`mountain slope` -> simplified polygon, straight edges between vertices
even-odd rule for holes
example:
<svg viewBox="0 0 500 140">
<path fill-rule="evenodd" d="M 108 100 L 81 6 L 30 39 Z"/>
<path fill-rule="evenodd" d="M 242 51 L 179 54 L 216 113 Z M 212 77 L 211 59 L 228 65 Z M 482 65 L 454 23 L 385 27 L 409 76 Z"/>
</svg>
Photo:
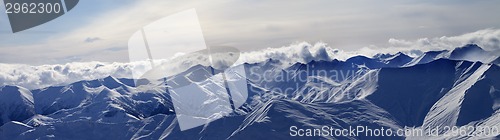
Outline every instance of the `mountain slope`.
<svg viewBox="0 0 500 140">
<path fill-rule="evenodd" d="M 2 125 L 10 121 L 22 121 L 29 118 L 35 114 L 34 107 L 34 101 L 32 93 L 28 90 L 24 88 L 16 86 L 2 86 L 4 87 L 0 87 L 0 125 Z"/>
<path fill-rule="evenodd" d="M 491 115 L 493 111 L 493 107 L 492 100 L 497 100 L 498 97 L 488 94 L 490 88 L 498 88 L 497 84 L 491 80 L 500 78 L 497 71 L 498 67 L 493 65 L 483 64 L 479 62 L 454 61 L 452 60 L 440 59 L 430 63 L 403 68 L 382 68 L 379 73 L 378 84 L 377 90 L 366 98 L 368 100 L 392 114 L 400 122 L 406 126 L 419 126 L 430 123 L 428 120 L 439 119 L 439 121 L 430 121 L 433 122 L 445 123 L 447 121 L 455 120 L 446 124 L 449 126 L 461 125 L 482 119 Z M 446 110 L 455 115 L 442 113 Z M 458 115 L 460 111 L 462 115 Z"/>
<path fill-rule="evenodd" d="M 361 100 L 356 100 L 348 102 L 338 103 L 308 103 L 306 104 L 294 101 L 284 100 L 278 100 L 276 101 L 270 101 L 257 110 L 248 115 L 245 119 L 243 124 L 234 132 L 232 134 L 231 139 L 302 139 L 317 139 L 321 138 L 325 139 L 329 139 L 329 136 L 303 137 L 295 137 L 291 136 L 291 126 L 295 126 L 302 129 L 320 129 L 326 125 L 335 129 L 347 129 L 354 126 L 366 126 L 372 128 L 379 128 L 383 127 L 387 129 L 389 128 L 396 129 L 400 127 L 393 119 L 391 115 L 369 102 Z M 348 136 L 344 137 L 335 137 L 338 139 L 372 139 L 375 137 L 359 136 Z M 403 139 L 400 137 L 388 137 L 385 139 Z"/>
</svg>

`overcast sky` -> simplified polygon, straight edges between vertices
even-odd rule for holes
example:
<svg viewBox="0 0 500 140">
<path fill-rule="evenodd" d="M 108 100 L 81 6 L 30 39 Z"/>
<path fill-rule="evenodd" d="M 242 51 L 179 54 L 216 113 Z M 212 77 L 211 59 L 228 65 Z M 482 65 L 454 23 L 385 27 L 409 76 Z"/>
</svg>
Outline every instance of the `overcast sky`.
<svg viewBox="0 0 500 140">
<path fill-rule="evenodd" d="M 500 29 L 500 0 L 391 0 L 382 2 L 371 0 L 342 0 L 278 1 L 268 2 L 263 0 L 219 1 L 200 1 L 196 2 L 164 0 L 81 0 L 73 10 L 59 18 L 34 28 L 17 33 L 12 33 L 6 14 L 0 14 L 0 63 L 18 63 L 35 65 L 87 61 L 128 62 L 127 43 L 132 34 L 147 24 L 166 16 L 192 8 L 196 9 L 206 43 L 210 46 L 233 46 L 245 51 L 274 47 L 285 46 L 295 42 L 307 41 L 312 43 L 320 41 L 328 43 L 330 47 L 345 50 L 356 50 L 368 46 L 387 47 L 389 38 L 408 40 L 416 40 L 420 38 L 431 38 L 445 36 L 455 36 L 489 28 Z M 6 11 L 1 5 L 1 12 Z"/>
</svg>

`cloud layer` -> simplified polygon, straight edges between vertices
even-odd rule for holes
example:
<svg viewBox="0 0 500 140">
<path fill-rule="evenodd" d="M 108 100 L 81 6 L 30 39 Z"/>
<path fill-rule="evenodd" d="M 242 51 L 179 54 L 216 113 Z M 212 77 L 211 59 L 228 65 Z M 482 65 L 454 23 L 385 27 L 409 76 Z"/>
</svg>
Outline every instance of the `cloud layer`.
<svg viewBox="0 0 500 140">
<path fill-rule="evenodd" d="M 23 64 L 0 64 L 0 86 L 7 85 L 17 85 L 25 87 L 29 89 L 36 89 L 56 85 L 63 85 L 83 80 L 91 80 L 112 76 L 120 78 L 134 78 L 134 74 L 138 73 L 141 74 L 146 72 L 150 66 L 150 61 L 141 61 L 126 63 L 109 63 L 92 61 L 94 62 L 77 62 L 64 64 L 32 66 Z M 340 51 L 330 48 L 324 43 L 317 43 L 313 45 L 306 42 L 302 42 L 278 48 L 270 48 L 258 51 L 246 52 L 241 53 L 240 57 L 234 65 L 241 64 L 245 62 L 252 63 L 260 62 L 269 59 L 281 60 L 286 65 L 298 62 L 306 63 L 312 60 L 332 60 L 334 56 Z M 159 64 L 165 66 L 165 71 L 170 75 L 181 72 L 195 65 L 210 65 L 208 57 L 196 53 L 175 57 L 174 61 L 166 60 L 155 60 L 155 64 Z M 222 58 L 218 60 L 224 61 L 226 59 Z M 216 63 L 226 63 L 224 62 L 213 62 Z M 182 59 L 177 58 L 182 56 Z M 135 78 L 138 78 L 136 74 Z"/>
<path fill-rule="evenodd" d="M 431 50 L 449 50 L 470 43 L 474 43 L 489 51 L 500 51 L 500 29 L 485 29 L 474 32 L 461 35 L 448 37 L 424 38 L 413 40 L 404 40 L 391 38 L 388 42 L 388 47 L 382 47 L 374 46 L 366 47 L 356 51 L 346 51 L 333 48 L 322 42 L 312 44 L 305 42 L 300 42 L 277 48 L 269 48 L 256 51 L 242 52 L 239 59 L 235 64 L 263 62 L 269 59 L 280 60 L 286 66 L 297 62 L 306 63 L 312 60 L 331 60 L 335 59 L 344 60 L 355 55 L 359 55 L 372 56 L 377 53 L 391 53 L 402 52 L 412 55 L 418 55 L 419 53 Z M 82 80 L 90 80 L 112 76 L 120 78 L 133 78 L 133 73 L 144 73 L 147 69 L 150 62 L 146 61 L 141 61 L 125 63 L 109 63 L 92 61 L 94 62 L 77 62 L 58 65 L 47 65 L 33 66 L 21 64 L 0 64 L 0 86 L 7 85 L 19 85 L 31 89 L 35 89 L 55 85 L 63 85 Z M 181 59 L 175 58 L 175 61 L 163 60 L 155 60 L 155 63 L 162 64 L 168 67 L 166 70 L 171 75 L 185 70 L 198 64 L 205 65 L 210 65 L 208 58 L 199 54 L 192 54 L 186 55 Z M 223 62 L 213 62 L 216 63 L 225 63 Z"/>
<path fill-rule="evenodd" d="M 30 89 L 34 89 L 41 88 L 54 85 L 61 85 L 70 83 L 82 80 L 88 80 L 106 77 L 110 75 L 118 77 L 129 77 L 132 68 L 141 69 L 139 68 L 143 67 L 142 63 L 113 63 L 91 62 L 85 62 L 81 63 L 70 63 L 62 65 L 50 65 L 32 66 L 20 64 L 0 64 L 1 69 L 0 70 L 0 85 L 18 85 Z"/>
</svg>

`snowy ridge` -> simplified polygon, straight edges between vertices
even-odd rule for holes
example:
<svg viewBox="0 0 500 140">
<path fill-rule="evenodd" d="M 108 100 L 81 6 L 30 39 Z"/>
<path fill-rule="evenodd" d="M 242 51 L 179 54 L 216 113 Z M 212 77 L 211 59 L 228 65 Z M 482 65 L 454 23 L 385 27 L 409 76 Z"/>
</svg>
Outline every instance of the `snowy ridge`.
<svg viewBox="0 0 500 140">
<path fill-rule="evenodd" d="M 472 75 L 471 75 L 465 80 L 457 84 L 447 93 L 438 101 L 435 103 L 427 115 L 423 125 L 425 127 L 448 126 L 453 126 L 457 125 L 457 121 L 460 110 L 460 105 L 464 100 L 465 94 L 468 89 L 479 80 L 480 76 L 491 66 L 486 65 L 482 65 L 478 68 L 474 69 L 474 64 L 466 71 L 474 71 Z M 441 120 L 435 120 L 439 118 Z"/>
</svg>

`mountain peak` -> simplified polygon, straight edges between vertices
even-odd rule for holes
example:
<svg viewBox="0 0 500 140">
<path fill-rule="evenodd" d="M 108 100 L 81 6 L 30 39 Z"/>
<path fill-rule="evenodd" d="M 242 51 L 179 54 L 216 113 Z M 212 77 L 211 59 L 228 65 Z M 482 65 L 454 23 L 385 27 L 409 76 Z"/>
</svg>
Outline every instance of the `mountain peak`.
<svg viewBox="0 0 500 140">
<path fill-rule="evenodd" d="M 374 54 L 373 58 L 377 58 L 382 59 L 390 58 L 391 57 L 395 55 L 393 55 L 388 53 L 384 54 L 383 53 L 379 53 L 375 55 Z"/>
<path fill-rule="evenodd" d="M 0 86 L 0 91 L 7 90 L 11 91 L 12 90 L 17 90 L 22 87 L 9 85 L 3 85 L 5 86 Z M 2 93 L 1 91 L 0 93 Z"/>
<path fill-rule="evenodd" d="M 451 56 L 458 55 L 463 55 L 468 53 L 479 52 L 485 52 L 482 48 L 475 44 L 467 44 L 467 45 L 460 47 L 456 48 L 451 52 Z"/>
<path fill-rule="evenodd" d="M 399 52 L 397 53 L 391 57 L 387 58 L 384 60 L 382 60 L 386 62 L 385 63 L 391 66 L 395 66 L 397 67 L 402 66 L 408 63 L 413 60 L 413 58 L 403 53 Z"/>
<path fill-rule="evenodd" d="M 82 84 L 84 84 L 89 87 L 96 88 L 94 87 L 104 86 L 108 88 L 113 89 L 126 85 L 121 82 L 121 81 L 116 78 L 112 76 L 107 76 L 107 77 L 100 79 L 88 81 L 81 81 Z M 77 83 L 79 83 L 78 81 Z"/>
<path fill-rule="evenodd" d="M 386 60 L 391 60 L 399 58 L 411 58 L 411 57 L 401 52 L 399 52 L 395 54 L 390 56 L 391 57 L 387 57 Z"/>
<path fill-rule="evenodd" d="M 399 52 L 394 55 L 398 55 L 399 56 L 400 55 L 409 56 L 401 52 Z"/>
<path fill-rule="evenodd" d="M 102 81 L 107 82 L 118 82 L 118 81 L 115 77 L 111 76 L 108 76 L 102 79 L 104 80 Z"/>
<path fill-rule="evenodd" d="M 493 53 L 482 49 L 482 48 L 475 44 L 467 44 L 467 45 L 455 49 L 450 53 L 449 57 L 450 59 L 459 60 L 476 61 L 480 61 L 484 63 L 490 63 L 494 61 L 498 56 L 498 54 Z"/>
<path fill-rule="evenodd" d="M 356 55 L 358 56 L 354 56 L 347 59 L 346 62 L 355 61 L 361 61 L 372 60 L 372 59 L 362 55 Z"/>
<path fill-rule="evenodd" d="M 31 93 L 28 89 L 18 86 L 13 86 L 8 85 L 0 87 L 0 97 L 2 97 L 4 99 L 9 100 L 17 97 L 20 98 L 27 100 L 32 102 L 33 98 Z"/>
<path fill-rule="evenodd" d="M 404 65 L 409 66 L 410 66 L 418 64 L 428 63 L 435 60 L 445 57 L 449 52 L 448 50 L 443 50 L 439 51 L 430 51 L 426 52 L 419 56 L 415 58 L 411 61 Z"/>
<path fill-rule="evenodd" d="M 456 52 L 457 53 L 465 53 L 473 51 L 485 51 L 482 48 L 475 44 L 469 44 L 465 45 L 461 47 L 455 48 L 452 53 Z"/>
<path fill-rule="evenodd" d="M 33 94 L 27 89 L 22 87 L 16 86 L 4 86 L 0 88 L 0 126 L 10 121 L 21 121 L 27 119 L 35 114 L 34 111 L 34 101 Z"/>
</svg>

